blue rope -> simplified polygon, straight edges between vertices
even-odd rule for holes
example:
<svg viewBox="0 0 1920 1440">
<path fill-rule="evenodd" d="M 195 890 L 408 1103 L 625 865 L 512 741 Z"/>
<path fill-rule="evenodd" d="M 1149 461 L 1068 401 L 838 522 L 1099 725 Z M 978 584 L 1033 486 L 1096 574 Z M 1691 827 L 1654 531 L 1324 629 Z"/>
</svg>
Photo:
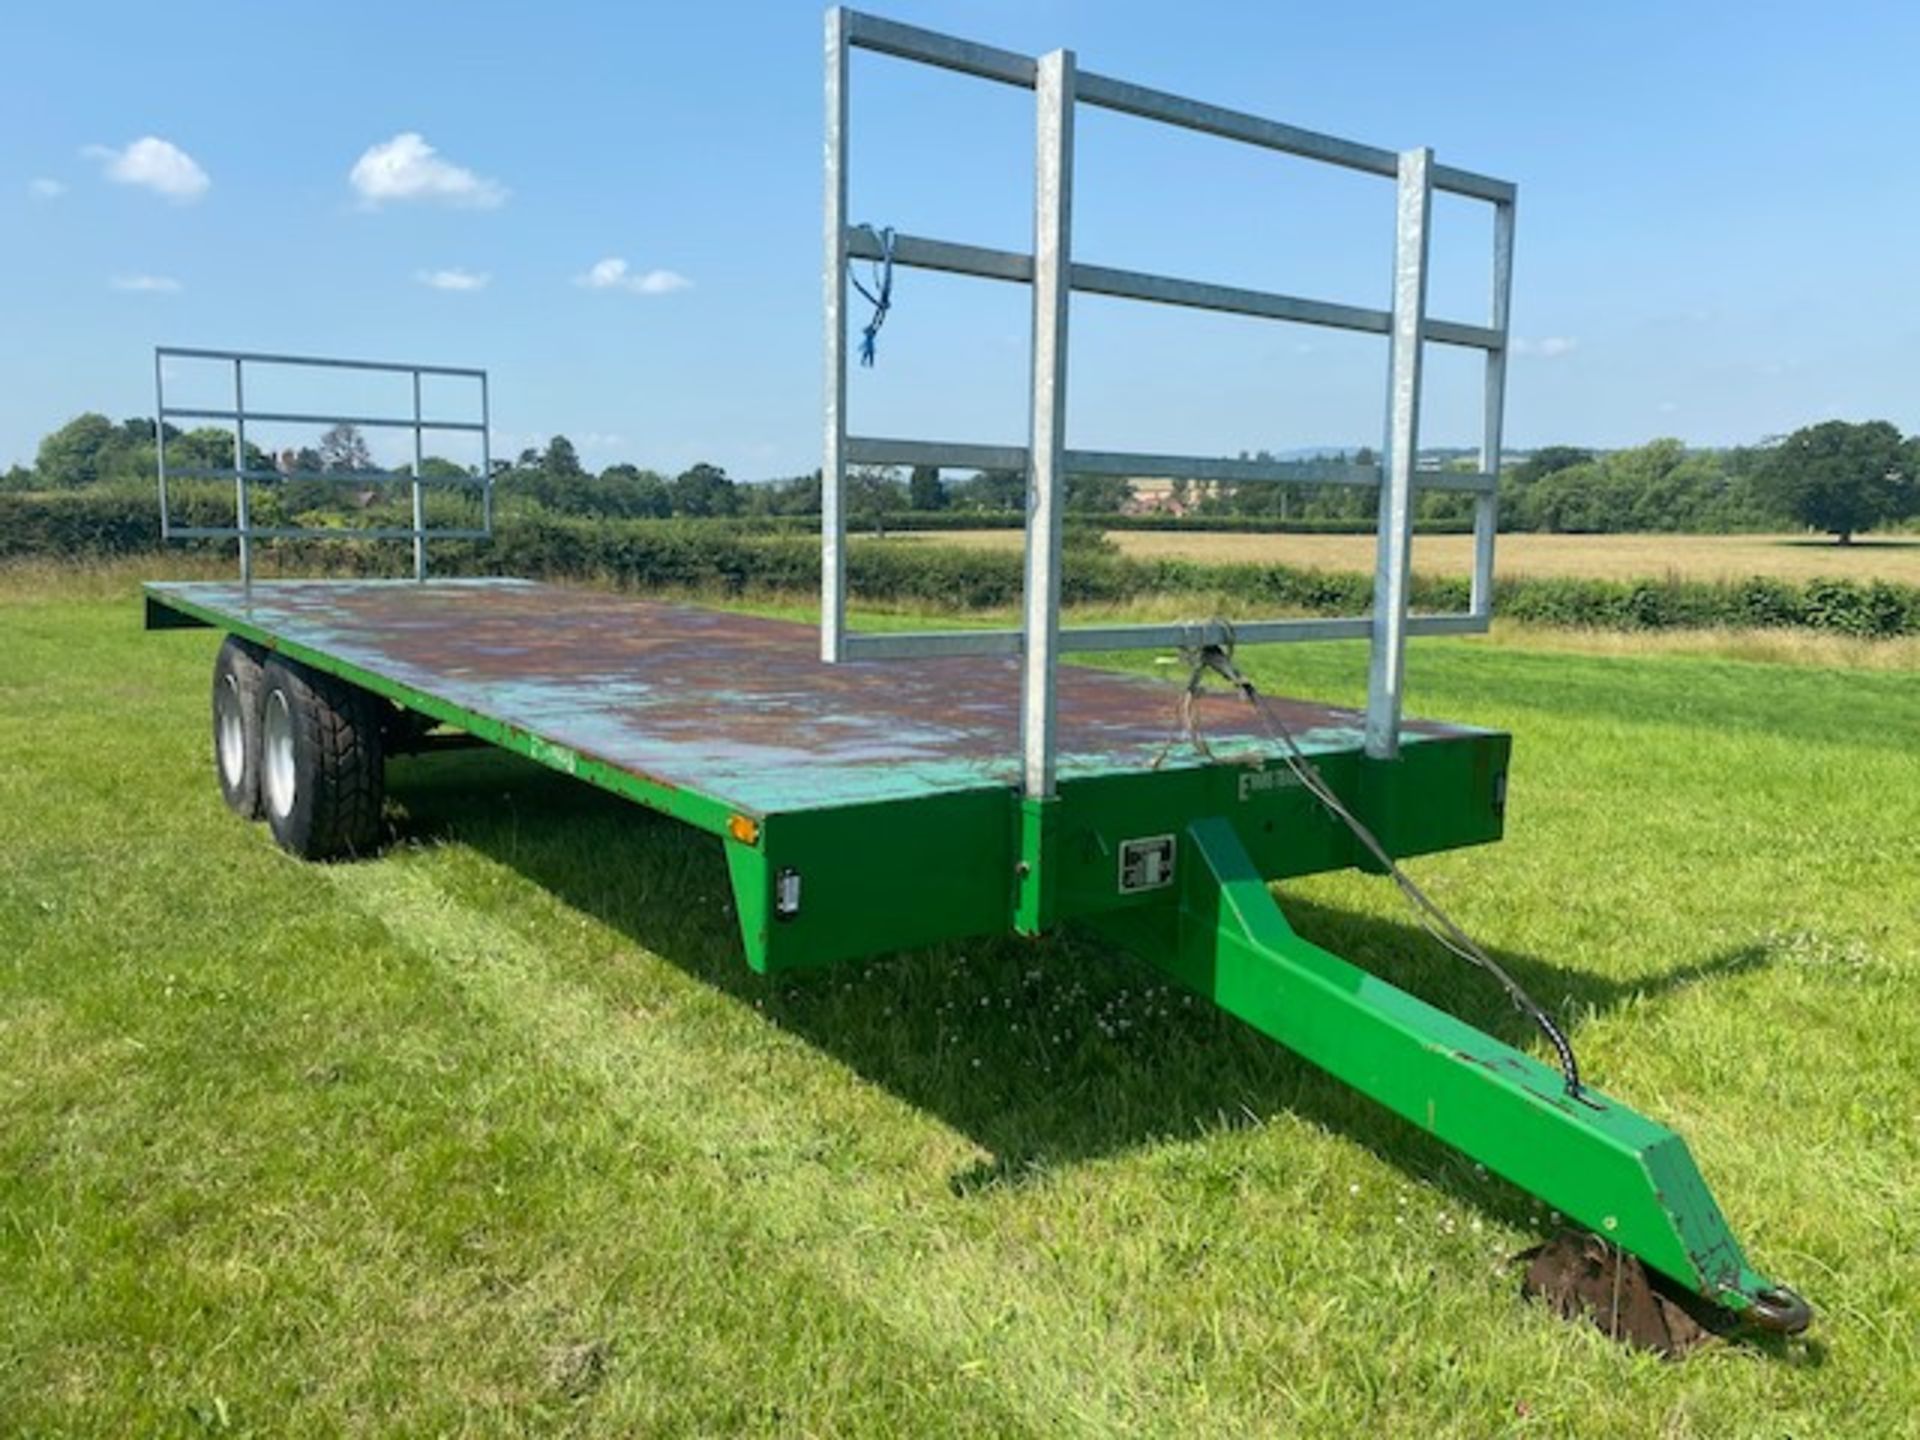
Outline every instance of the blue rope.
<svg viewBox="0 0 1920 1440">
<path fill-rule="evenodd" d="M 875 231 L 871 225 L 862 224 L 858 228 L 874 235 L 881 251 L 881 258 L 872 265 L 871 276 L 873 288 L 869 289 L 850 266 L 848 277 L 856 290 L 875 308 L 863 331 L 860 346 L 861 365 L 869 368 L 874 364 L 878 334 L 891 306 L 895 233 L 891 226 Z"/>
</svg>

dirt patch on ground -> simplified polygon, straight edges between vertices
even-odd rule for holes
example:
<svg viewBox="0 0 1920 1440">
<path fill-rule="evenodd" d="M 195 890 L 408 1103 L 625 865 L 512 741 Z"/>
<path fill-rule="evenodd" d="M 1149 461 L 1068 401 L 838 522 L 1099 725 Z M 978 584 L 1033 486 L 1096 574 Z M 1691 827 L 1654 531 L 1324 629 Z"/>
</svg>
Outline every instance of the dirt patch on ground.
<svg viewBox="0 0 1920 1440">
<path fill-rule="evenodd" d="M 1671 1298 L 1656 1289 L 1641 1261 L 1594 1235 L 1565 1232 L 1518 1257 L 1528 1262 L 1521 1293 L 1571 1320 L 1586 1319 L 1612 1339 L 1676 1359 L 1710 1338 L 1711 1332 Z"/>
</svg>

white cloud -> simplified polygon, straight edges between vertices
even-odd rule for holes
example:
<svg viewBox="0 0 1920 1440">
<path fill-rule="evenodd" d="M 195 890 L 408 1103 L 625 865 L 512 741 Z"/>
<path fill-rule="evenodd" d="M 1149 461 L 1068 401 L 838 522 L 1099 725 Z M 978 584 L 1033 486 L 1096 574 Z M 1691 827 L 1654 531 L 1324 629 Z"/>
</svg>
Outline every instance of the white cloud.
<svg viewBox="0 0 1920 1440">
<path fill-rule="evenodd" d="M 456 267 L 436 270 L 423 270 L 416 272 L 415 278 L 419 283 L 439 290 L 463 292 L 477 291 L 486 288 L 491 279 L 490 273 L 474 272 Z"/>
<path fill-rule="evenodd" d="M 427 200 L 470 208 L 495 208 L 504 202 L 509 192 L 500 184 L 444 159 L 418 132 L 405 132 L 369 147 L 355 163 L 349 175 L 350 183 L 366 205 L 373 207 L 387 201 Z"/>
<path fill-rule="evenodd" d="M 1514 354 L 1530 356 L 1551 360 L 1565 357 L 1579 348 L 1577 339 L 1565 336 L 1548 336 L 1536 339 L 1518 338 L 1513 343 Z"/>
<path fill-rule="evenodd" d="M 662 295 L 691 288 L 693 282 L 677 272 L 665 269 L 654 269 L 634 274 L 625 258 L 609 257 L 598 262 L 582 275 L 576 277 L 575 283 L 590 289 L 618 289 L 646 295 Z"/>
<path fill-rule="evenodd" d="M 134 141 L 122 150 L 96 145 L 85 147 L 83 154 L 102 163 L 104 176 L 116 183 L 139 186 L 181 203 L 198 200 L 212 184 L 206 171 L 185 152 L 167 140 L 148 135 Z"/>
<path fill-rule="evenodd" d="M 114 276 L 109 283 L 113 289 L 126 292 L 151 293 L 179 293 L 184 287 L 179 281 L 171 277 L 145 274 Z"/>
<path fill-rule="evenodd" d="M 66 193 L 68 187 L 61 181 L 44 177 L 36 177 L 28 183 L 28 191 L 33 197 L 44 200 L 58 198 Z"/>
</svg>

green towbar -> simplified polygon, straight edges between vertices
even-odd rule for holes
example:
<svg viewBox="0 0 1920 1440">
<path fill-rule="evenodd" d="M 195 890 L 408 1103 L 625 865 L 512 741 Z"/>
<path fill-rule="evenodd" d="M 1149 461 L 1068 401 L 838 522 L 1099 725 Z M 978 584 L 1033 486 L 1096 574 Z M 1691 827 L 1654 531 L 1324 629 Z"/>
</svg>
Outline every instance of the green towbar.
<svg viewBox="0 0 1920 1440">
<path fill-rule="evenodd" d="M 1810 1318 L 1803 1300 L 1752 1269 L 1680 1136 L 1591 1087 L 1571 1096 L 1560 1073 L 1309 942 L 1293 930 L 1228 821 L 1205 817 L 1186 827 L 1182 877 L 1170 904 L 1099 927 L 1181 983 L 1555 1208 L 1689 1290 L 1764 1328 L 1798 1331 Z"/>
</svg>

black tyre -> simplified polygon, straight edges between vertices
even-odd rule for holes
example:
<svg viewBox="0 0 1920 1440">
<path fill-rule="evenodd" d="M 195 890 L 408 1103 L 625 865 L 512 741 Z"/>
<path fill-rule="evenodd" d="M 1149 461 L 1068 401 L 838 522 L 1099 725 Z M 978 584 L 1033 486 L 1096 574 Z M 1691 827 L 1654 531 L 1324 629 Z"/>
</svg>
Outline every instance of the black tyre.
<svg viewBox="0 0 1920 1440">
<path fill-rule="evenodd" d="M 371 852 L 378 845 L 384 785 L 381 703 L 371 694 L 337 678 L 276 656 L 267 660 L 261 686 L 259 712 L 261 806 L 275 839 L 282 848 L 303 859 L 318 860 Z"/>
<path fill-rule="evenodd" d="M 249 642 L 230 636 L 223 642 L 215 662 L 212 684 L 212 732 L 215 769 L 224 800 L 235 813 L 249 820 L 260 817 L 261 809 L 259 789 L 259 711 L 263 669 L 262 652 Z"/>
</svg>

